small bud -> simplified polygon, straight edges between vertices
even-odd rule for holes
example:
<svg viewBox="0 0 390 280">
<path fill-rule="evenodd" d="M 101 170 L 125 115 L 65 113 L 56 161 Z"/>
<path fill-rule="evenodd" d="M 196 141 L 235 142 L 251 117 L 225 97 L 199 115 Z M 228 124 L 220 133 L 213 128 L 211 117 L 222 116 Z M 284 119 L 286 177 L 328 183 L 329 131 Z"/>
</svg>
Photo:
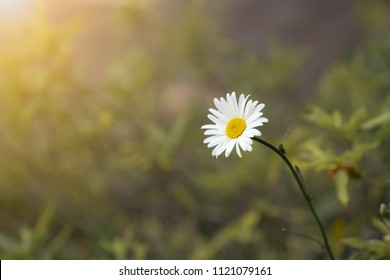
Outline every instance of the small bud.
<svg viewBox="0 0 390 280">
<path fill-rule="evenodd" d="M 285 155 L 286 155 L 286 152 L 282 144 L 280 144 L 278 148 L 280 153 L 280 154 Z"/>
<path fill-rule="evenodd" d="M 338 165 L 334 164 L 333 164 L 328 168 L 327 172 L 330 177 L 334 177 L 339 168 Z"/>
<path fill-rule="evenodd" d="M 344 163 L 343 165 L 342 163 L 342 168 L 344 168 L 346 170 L 350 177 L 351 178 L 357 179 L 361 177 L 361 175 L 359 171 L 358 172 L 357 168 L 352 165 L 351 165 Z"/>
<path fill-rule="evenodd" d="M 361 175 L 357 168 L 352 165 L 345 163 L 336 163 L 329 166 L 327 172 L 329 176 L 334 177 L 338 171 L 342 169 L 346 171 L 349 177 L 350 178 L 357 179 L 361 177 Z"/>
<path fill-rule="evenodd" d="M 390 210 L 388 206 L 386 204 L 382 203 L 381 203 L 379 208 L 379 212 L 380 216 L 384 217 L 386 216 L 390 216 Z"/>
</svg>

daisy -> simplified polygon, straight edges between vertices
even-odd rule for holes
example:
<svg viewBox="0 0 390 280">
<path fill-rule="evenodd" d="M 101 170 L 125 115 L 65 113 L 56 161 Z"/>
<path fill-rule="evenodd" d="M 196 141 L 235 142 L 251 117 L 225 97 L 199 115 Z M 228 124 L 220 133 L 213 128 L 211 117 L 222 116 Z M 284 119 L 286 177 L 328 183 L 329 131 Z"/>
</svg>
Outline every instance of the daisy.
<svg viewBox="0 0 390 280">
<path fill-rule="evenodd" d="M 267 118 L 261 117 L 264 114 L 260 111 L 266 106 L 262 103 L 258 105 L 258 101 L 247 100 L 249 95 L 245 97 L 244 94 L 240 94 L 238 102 L 234 91 L 230 94 L 226 94 L 226 99 L 222 97 L 219 99 L 215 98 L 214 103 L 217 109 L 210 108 L 209 111 L 212 113 L 207 116 L 213 123 L 204 125 L 200 128 L 205 130 L 204 135 L 211 135 L 203 141 L 209 148 L 214 147 L 212 154 L 213 156 L 217 157 L 224 152 L 226 157 L 228 157 L 235 146 L 238 157 L 242 157 L 240 148 L 244 151 L 252 151 L 252 146 L 253 142 L 251 138 L 255 136 L 260 136 L 261 132 L 256 127 L 261 126 L 269 120 Z"/>
</svg>

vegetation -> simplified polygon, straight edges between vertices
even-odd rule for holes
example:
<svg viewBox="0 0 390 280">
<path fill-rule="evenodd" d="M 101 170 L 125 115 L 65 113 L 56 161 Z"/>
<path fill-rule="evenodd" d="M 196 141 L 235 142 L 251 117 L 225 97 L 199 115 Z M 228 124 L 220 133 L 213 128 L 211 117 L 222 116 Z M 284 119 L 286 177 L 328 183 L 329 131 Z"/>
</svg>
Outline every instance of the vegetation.
<svg viewBox="0 0 390 280">
<path fill-rule="evenodd" d="M 208 121 L 206 116 L 213 99 L 232 91 L 245 93 L 266 104 L 264 114 L 271 121 L 262 129 L 263 137 L 277 146 L 282 144 L 293 163 L 300 166 L 319 215 L 327 231 L 336 259 L 390 259 L 390 253 L 390 93 L 390 49 L 388 5 L 381 1 L 366 1 L 360 15 L 368 34 L 364 42 L 324 72 L 311 99 L 298 99 L 288 94 L 301 90 L 298 82 L 305 60 L 311 55 L 308 49 L 271 43 L 264 54 L 260 55 L 230 40 L 224 35 L 222 22 L 207 14 L 203 1 L 191 1 L 171 8 L 180 11 L 170 16 L 148 6 L 129 3 L 115 13 L 115 34 L 126 48 L 111 54 L 107 69 L 100 70 L 98 79 L 88 72 L 88 61 L 77 47 L 84 30 L 83 20 L 77 17 L 63 24 L 52 24 L 46 16 L 39 13 L 23 30 L 0 26 L 5 38 L 0 50 L 0 259 L 320 259 L 327 258 L 326 252 L 313 239 L 320 239 L 320 233 L 290 174 L 278 157 L 261 145 L 254 143 L 254 152 L 243 154 L 243 159 L 233 156 L 216 160 L 204 144 L 200 127 Z"/>
</svg>

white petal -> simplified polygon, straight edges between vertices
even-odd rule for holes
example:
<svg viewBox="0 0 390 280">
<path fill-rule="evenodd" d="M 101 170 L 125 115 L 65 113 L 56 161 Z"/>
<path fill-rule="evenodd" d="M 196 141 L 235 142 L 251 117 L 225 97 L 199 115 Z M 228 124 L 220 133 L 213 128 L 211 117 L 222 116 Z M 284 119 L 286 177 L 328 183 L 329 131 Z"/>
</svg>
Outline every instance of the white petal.
<svg viewBox="0 0 390 280">
<path fill-rule="evenodd" d="M 265 104 L 263 103 L 259 103 L 261 104 L 258 104 L 254 110 L 256 112 L 258 112 L 262 110 L 265 106 Z"/>
<path fill-rule="evenodd" d="M 250 129 L 246 130 L 242 133 L 242 136 L 249 138 L 252 138 L 254 136 L 252 132 L 251 133 Z"/>
<path fill-rule="evenodd" d="M 209 137 L 204 140 L 204 143 L 208 143 L 214 141 L 218 141 L 216 142 L 220 143 L 228 139 L 228 137 L 224 135 L 214 135 Z"/>
<path fill-rule="evenodd" d="M 239 144 L 243 151 L 247 151 L 247 144 L 246 144 L 242 141 L 238 141 Z"/>
<path fill-rule="evenodd" d="M 217 159 L 218 155 L 216 154 L 216 150 L 220 147 L 221 143 L 215 147 L 212 152 L 212 154 L 214 157 L 215 155 Z"/>
<path fill-rule="evenodd" d="M 200 128 L 203 129 L 220 129 L 218 128 L 222 127 L 215 124 L 208 124 L 204 125 Z"/>
<path fill-rule="evenodd" d="M 221 126 L 222 127 L 223 127 L 227 124 L 225 123 L 221 120 L 219 119 L 215 116 L 211 114 L 208 114 L 207 117 L 217 125 Z"/>
<path fill-rule="evenodd" d="M 256 107 L 256 103 L 257 105 L 258 101 L 253 101 L 255 102 L 251 102 L 247 107 L 245 111 L 243 119 L 246 120 L 252 115 Z M 249 104 L 249 102 L 247 103 Z"/>
<path fill-rule="evenodd" d="M 235 92 L 232 92 L 231 96 L 231 100 L 230 104 L 232 108 L 232 112 L 233 112 L 235 117 L 239 116 L 239 110 L 236 96 Z"/>
<path fill-rule="evenodd" d="M 256 120 L 252 122 L 247 125 L 247 129 L 250 129 L 256 127 L 261 126 L 263 125 L 263 121 L 260 119 L 258 120 Z"/>
<path fill-rule="evenodd" d="M 243 135 L 242 134 L 239 138 L 239 139 L 249 145 L 252 145 L 253 143 L 252 139 Z"/>
<path fill-rule="evenodd" d="M 253 113 L 250 115 L 246 121 L 248 123 L 252 122 L 261 117 L 262 114 L 263 116 L 263 113 L 261 112 L 256 112 L 258 113 Z"/>
<path fill-rule="evenodd" d="M 246 120 L 250 114 L 249 113 L 249 109 L 250 111 L 253 103 L 253 101 L 251 100 L 249 100 L 246 105 L 243 116 L 243 119 Z"/>
<path fill-rule="evenodd" d="M 214 102 L 218 110 L 223 114 L 229 119 L 230 119 L 234 116 L 233 115 L 231 111 L 230 107 L 226 100 L 223 98 L 219 99 L 221 100 L 215 99 Z"/>
<path fill-rule="evenodd" d="M 204 135 L 226 135 L 225 131 L 224 130 L 216 129 L 208 129 L 210 130 L 206 130 L 204 133 Z"/>
<path fill-rule="evenodd" d="M 233 118 L 237 116 L 236 111 L 236 107 L 238 106 L 234 104 L 236 104 L 235 92 L 231 93 L 233 94 L 227 94 L 226 97 L 227 106 L 229 109 L 229 113 L 230 118 Z"/>
<path fill-rule="evenodd" d="M 224 122 L 226 123 L 230 120 L 226 117 L 228 116 L 226 116 L 219 111 L 216 110 L 212 108 L 210 108 L 209 111 L 219 119 Z"/>
<path fill-rule="evenodd" d="M 252 138 L 252 137 L 256 136 L 260 136 L 261 134 L 259 130 L 252 128 L 253 129 L 248 129 L 244 131 L 242 135 L 246 137 Z"/>
<path fill-rule="evenodd" d="M 209 143 L 208 144 L 207 147 L 212 147 L 218 145 L 226 140 L 227 137 L 225 136 L 212 136 L 207 138 L 202 142 L 205 144 Z"/>
<path fill-rule="evenodd" d="M 262 117 L 262 118 L 259 119 L 263 121 L 262 122 L 266 123 L 270 121 L 266 118 Z"/>
<path fill-rule="evenodd" d="M 235 140 L 230 140 L 226 148 L 225 155 L 225 157 L 228 157 L 230 154 L 232 150 L 233 149 L 236 142 Z"/>
<path fill-rule="evenodd" d="M 236 144 L 236 151 L 239 157 L 242 158 L 241 150 L 240 152 L 238 141 Z"/>
<path fill-rule="evenodd" d="M 257 129 L 251 129 L 247 131 L 253 135 L 252 137 L 255 136 L 261 136 L 261 132 Z"/>
<path fill-rule="evenodd" d="M 246 101 L 249 97 L 250 96 L 249 94 L 246 98 L 243 93 L 242 95 L 241 93 L 240 97 L 239 102 L 238 108 L 239 106 L 239 117 L 243 118 L 244 114 L 244 112 Z"/>
<path fill-rule="evenodd" d="M 215 156 L 217 157 L 226 149 L 229 142 L 229 140 L 225 140 L 225 141 L 219 144 L 213 151 Z"/>
</svg>

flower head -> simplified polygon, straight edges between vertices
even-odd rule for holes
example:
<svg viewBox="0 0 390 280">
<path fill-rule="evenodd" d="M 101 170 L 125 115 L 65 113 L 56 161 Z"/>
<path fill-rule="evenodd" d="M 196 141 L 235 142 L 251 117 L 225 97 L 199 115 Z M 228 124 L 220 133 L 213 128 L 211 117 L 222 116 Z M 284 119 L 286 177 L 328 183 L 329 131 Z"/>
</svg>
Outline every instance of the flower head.
<svg viewBox="0 0 390 280">
<path fill-rule="evenodd" d="M 228 157 L 235 146 L 238 157 L 242 157 L 240 148 L 244 151 L 252 151 L 252 146 L 253 142 L 251 138 L 255 136 L 260 136 L 261 132 L 255 127 L 262 126 L 264 122 L 268 122 L 268 118 L 260 117 L 264 114 L 260 111 L 266 106 L 262 103 L 258 105 L 258 101 L 247 100 L 249 95 L 245 97 L 244 94 L 240 94 L 238 101 L 234 92 L 226 94 L 226 99 L 222 97 L 219 99 L 215 98 L 214 103 L 217 109 L 210 108 L 209 111 L 212 113 L 207 116 L 213 123 L 204 125 L 200 128 L 205 129 L 204 135 L 211 135 L 203 141 L 209 148 L 214 147 L 212 155 L 217 157 L 225 151 L 225 156 Z"/>
</svg>

